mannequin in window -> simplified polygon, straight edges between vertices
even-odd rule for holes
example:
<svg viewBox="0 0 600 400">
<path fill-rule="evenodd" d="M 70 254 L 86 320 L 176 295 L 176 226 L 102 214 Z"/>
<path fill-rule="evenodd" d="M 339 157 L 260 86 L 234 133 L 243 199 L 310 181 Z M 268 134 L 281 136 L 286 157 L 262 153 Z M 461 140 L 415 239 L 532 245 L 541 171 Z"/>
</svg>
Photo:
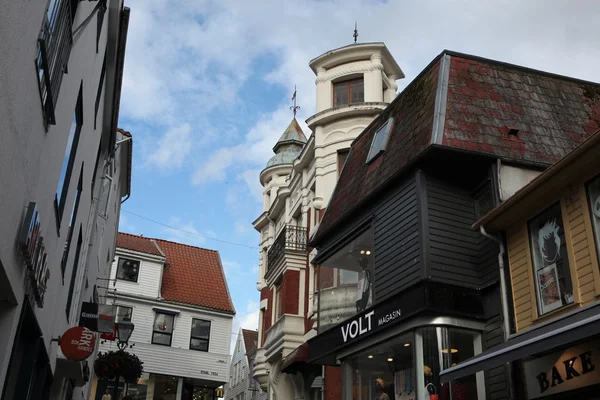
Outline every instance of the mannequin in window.
<svg viewBox="0 0 600 400">
<path fill-rule="evenodd" d="M 422 400 L 437 400 L 439 395 L 438 394 L 437 389 L 434 382 L 434 378 L 432 369 L 428 366 L 424 364 L 423 370 L 424 374 L 425 390 L 423 391 L 423 395 Z"/>
<path fill-rule="evenodd" d="M 379 378 L 377 378 L 374 383 L 374 389 L 375 396 L 372 400 L 390 400 L 388 394 L 384 392 L 384 383 L 383 379 Z"/>
<path fill-rule="evenodd" d="M 370 293 L 371 279 L 371 273 L 369 269 L 369 262 L 367 256 L 361 256 L 358 261 L 360 266 L 362 270 L 361 275 L 362 286 L 356 289 L 361 291 L 357 295 L 356 305 L 357 313 L 359 313 L 365 310 L 367 306 L 369 298 Z M 360 295 L 360 298 L 357 297 Z"/>
</svg>

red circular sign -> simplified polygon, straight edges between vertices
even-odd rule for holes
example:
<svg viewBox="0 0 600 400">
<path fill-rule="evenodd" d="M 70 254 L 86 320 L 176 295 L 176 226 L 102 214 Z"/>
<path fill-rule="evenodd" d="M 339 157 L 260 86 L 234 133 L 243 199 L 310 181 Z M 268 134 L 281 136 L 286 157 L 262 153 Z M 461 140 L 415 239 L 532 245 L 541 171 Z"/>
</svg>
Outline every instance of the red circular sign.
<svg viewBox="0 0 600 400">
<path fill-rule="evenodd" d="M 94 352 L 96 339 L 94 332 L 85 327 L 77 326 L 69 329 L 63 334 L 60 340 L 60 347 L 62 352 L 67 359 L 75 361 L 81 361 L 86 359 Z"/>
</svg>

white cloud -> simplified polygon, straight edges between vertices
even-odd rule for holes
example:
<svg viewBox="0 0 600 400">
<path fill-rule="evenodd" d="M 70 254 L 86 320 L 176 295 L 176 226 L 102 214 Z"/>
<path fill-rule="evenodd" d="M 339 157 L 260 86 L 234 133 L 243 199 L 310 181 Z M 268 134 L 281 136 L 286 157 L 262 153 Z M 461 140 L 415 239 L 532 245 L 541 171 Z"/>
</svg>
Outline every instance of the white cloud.
<svg viewBox="0 0 600 400">
<path fill-rule="evenodd" d="M 169 129 L 156 144 L 156 148 L 147 156 L 146 163 L 161 169 L 167 169 L 180 168 L 189 152 L 191 145 L 191 127 L 188 122 L 179 126 Z"/>
</svg>

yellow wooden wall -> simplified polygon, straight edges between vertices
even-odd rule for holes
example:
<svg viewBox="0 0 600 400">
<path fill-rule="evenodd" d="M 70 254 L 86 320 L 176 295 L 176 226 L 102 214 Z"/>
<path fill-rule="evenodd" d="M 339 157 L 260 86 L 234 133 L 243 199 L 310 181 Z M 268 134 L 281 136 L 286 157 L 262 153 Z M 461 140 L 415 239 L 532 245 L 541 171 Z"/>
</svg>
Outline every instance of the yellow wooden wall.
<svg viewBox="0 0 600 400">
<path fill-rule="evenodd" d="M 516 326 L 517 331 L 523 330 L 537 323 L 562 314 L 571 312 L 575 308 L 587 305 L 595 301 L 600 294 L 600 272 L 598 268 L 598 261 L 585 190 L 583 185 L 566 188 L 561 202 L 561 206 L 574 292 L 574 304 L 546 314 L 542 316 L 538 316 L 532 260 L 527 225 L 527 221 L 521 221 L 507 231 L 507 242 L 510 274 Z M 550 202 L 540 208 L 539 213 L 554 203 Z M 528 217 L 533 218 L 535 214 Z"/>
</svg>

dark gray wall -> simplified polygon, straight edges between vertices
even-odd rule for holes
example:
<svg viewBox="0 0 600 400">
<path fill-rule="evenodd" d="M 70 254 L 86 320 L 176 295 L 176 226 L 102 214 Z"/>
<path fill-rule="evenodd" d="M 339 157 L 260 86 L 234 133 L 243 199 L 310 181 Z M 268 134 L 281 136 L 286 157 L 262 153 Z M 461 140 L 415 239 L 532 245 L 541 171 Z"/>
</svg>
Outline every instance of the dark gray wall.
<svg viewBox="0 0 600 400">
<path fill-rule="evenodd" d="M 373 225 L 374 237 L 374 298 L 377 302 L 386 299 L 413 284 L 422 276 L 422 239 L 420 235 L 419 206 L 417 187 L 415 178 L 414 175 L 393 190 L 378 207 Z"/>
</svg>

